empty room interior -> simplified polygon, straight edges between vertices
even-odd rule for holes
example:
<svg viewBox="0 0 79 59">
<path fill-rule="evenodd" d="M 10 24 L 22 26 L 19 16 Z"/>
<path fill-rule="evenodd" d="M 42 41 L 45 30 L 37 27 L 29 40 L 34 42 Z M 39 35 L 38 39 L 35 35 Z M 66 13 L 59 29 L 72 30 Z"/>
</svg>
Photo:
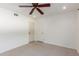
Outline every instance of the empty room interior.
<svg viewBox="0 0 79 59">
<path fill-rule="evenodd" d="M 79 3 L 0 3 L 0 56 L 79 56 Z"/>
</svg>

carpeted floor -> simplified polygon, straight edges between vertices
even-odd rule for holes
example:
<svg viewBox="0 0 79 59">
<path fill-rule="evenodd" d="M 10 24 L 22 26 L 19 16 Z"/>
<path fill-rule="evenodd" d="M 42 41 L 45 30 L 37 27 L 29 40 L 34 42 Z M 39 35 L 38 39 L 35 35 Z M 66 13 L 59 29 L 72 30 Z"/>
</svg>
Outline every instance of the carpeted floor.
<svg viewBox="0 0 79 59">
<path fill-rule="evenodd" d="M 78 56 L 79 55 L 76 51 L 76 50 L 71 49 L 57 46 L 56 45 L 52 45 L 40 42 L 32 42 L 28 44 L 14 49 L 1 54 L 0 55 L 1 56 Z"/>
</svg>

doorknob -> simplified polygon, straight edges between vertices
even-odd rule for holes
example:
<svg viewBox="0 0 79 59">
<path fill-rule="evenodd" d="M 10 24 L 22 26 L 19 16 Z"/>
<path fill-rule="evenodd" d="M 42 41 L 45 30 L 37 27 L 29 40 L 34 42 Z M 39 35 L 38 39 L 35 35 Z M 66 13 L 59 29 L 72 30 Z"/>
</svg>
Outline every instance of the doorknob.
<svg viewBox="0 0 79 59">
<path fill-rule="evenodd" d="M 31 34 L 31 32 L 28 33 Z"/>
<path fill-rule="evenodd" d="M 44 34 L 44 32 L 41 32 L 41 34 Z"/>
</svg>

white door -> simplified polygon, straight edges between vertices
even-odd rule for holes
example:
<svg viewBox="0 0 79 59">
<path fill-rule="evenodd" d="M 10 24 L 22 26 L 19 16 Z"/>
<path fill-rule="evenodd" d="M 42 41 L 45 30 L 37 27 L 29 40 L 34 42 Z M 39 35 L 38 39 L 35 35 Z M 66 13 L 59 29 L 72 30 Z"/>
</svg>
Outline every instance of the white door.
<svg viewBox="0 0 79 59">
<path fill-rule="evenodd" d="M 33 20 L 29 22 L 29 41 L 34 41 L 34 39 L 35 33 L 33 32 L 35 32 L 34 29 L 35 24 Z"/>
</svg>

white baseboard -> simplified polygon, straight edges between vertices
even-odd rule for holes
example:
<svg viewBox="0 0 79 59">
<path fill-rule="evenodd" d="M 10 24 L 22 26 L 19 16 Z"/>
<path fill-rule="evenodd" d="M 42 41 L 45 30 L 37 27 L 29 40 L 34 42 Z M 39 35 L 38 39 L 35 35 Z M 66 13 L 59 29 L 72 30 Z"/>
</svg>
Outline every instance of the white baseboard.
<svg viewBox="0 0 79 59">
<path fill-rule="evenodd" d="M 77 50 L 74 48 L 68 47 L 64 45 L 54 43 L 47 41 L 39 40 L 41 41 L 48 44 L 56 45 L 62 47 L 68 48 L 70 49 L 74 49 Z"/>
</svg>

